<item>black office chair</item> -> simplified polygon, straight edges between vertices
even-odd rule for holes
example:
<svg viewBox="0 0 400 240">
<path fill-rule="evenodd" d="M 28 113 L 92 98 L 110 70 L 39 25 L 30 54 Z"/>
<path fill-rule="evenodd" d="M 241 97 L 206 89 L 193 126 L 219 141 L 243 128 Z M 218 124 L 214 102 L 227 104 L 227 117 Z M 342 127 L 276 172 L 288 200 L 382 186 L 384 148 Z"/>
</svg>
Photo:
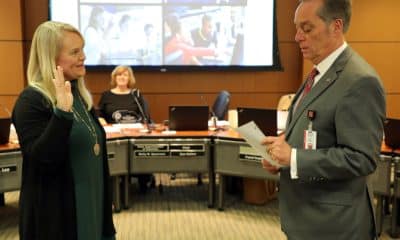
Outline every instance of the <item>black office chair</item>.
<svg viewBox="0 0 400 240">
<path fill-rule="evenodd" d="M 229 107 L 230 98 L 230 94 L 228 91 L 224 90 L 222 90 L 218 95 L 212 107 L 213 115 L 219 119 L 217 120 L 222 120 L 224 119 Z"/>
</svg>

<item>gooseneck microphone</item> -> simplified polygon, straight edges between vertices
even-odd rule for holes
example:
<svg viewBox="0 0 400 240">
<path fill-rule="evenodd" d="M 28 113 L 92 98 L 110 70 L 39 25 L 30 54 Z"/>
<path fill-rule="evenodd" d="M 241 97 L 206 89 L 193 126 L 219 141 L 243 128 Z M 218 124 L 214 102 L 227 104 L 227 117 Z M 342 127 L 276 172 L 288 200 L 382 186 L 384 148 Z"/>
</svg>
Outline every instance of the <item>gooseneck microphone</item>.
<svg viewBox="0 0 400 240">
<path fill-rule="evenodd" d="M 151 129 L 149 127 L 149 121 L 143 109 L 142 105 L 138 99 L 140 95 L 140 93 L 138 89 L 133 89 L 131 92 L 132 95 L 139 109 L 141 115 L 142 115 L 144 126 L 145 124 L 146 132 L 150 133 L 151 131 Z"/>
<path fill-rule="evenodd" d="M 210 107 L 205 99 L 203 95 L 200 95 L 200 96 L 202 103 L 206 105 L 206 107 L 207 105 L 210 113 L 211 113 L 211 117 L 216 117 L 216 116 L 214 112 Z"/>
<path fill-rule="evenodd" d="M 214 129 L 215 130 L 219 130 L 217 126 L 217 121 L 218 119 L 213 110 L 208 104 L 203 95 L 200 95 L 201 101 L 207 106 L 208 106 L 209 111 L 211 114 L 211 118 L 212 126 Z"/>
</svg>

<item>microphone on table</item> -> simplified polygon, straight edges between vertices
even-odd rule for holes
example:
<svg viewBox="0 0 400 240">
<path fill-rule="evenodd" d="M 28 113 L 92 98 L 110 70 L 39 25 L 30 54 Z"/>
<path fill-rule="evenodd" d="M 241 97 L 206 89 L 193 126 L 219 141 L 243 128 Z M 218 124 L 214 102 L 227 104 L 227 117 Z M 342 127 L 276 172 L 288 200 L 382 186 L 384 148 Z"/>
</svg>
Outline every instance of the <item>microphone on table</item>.
<svg viewBox="0 0 400 240">
<path fill-rule="evenodd" d="M 143 109 L 142 105 L 138 99 L 140 95 L 140 93 L 138 89 L 133 89 L 131 92 L 132 95 L 139 109 L 141 115 L 142 115 L 144 126 L 145 124 L 146 131 L 147 133 L 151 133 L 151 128 L 149 126 L 149 120 L 146 115 Z"/>
</svg>

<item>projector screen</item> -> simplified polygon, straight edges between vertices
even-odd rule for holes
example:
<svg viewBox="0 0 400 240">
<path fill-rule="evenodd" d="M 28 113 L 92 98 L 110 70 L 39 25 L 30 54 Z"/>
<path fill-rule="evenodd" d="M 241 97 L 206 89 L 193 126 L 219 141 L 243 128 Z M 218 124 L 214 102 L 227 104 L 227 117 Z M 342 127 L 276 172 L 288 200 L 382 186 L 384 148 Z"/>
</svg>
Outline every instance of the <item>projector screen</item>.
<svg viewBox="0 0 400 240">
<path fill-rule="evenodd" d="M 90 68 L 102 68 L 113 67 L 117 65 L 130 65 L 136 70 L 152 70 L 163 71 L 192 69 L 197 70 L 249 69 L 272 70 L 280 69 L 276 39 L 276 31 L 274 11 L 274 0 L 50 0 L 49 11 L 50 20 L 65 22 L 72 24 L 80 30 L 85 39 L 86 66 Z"/>
</svg>

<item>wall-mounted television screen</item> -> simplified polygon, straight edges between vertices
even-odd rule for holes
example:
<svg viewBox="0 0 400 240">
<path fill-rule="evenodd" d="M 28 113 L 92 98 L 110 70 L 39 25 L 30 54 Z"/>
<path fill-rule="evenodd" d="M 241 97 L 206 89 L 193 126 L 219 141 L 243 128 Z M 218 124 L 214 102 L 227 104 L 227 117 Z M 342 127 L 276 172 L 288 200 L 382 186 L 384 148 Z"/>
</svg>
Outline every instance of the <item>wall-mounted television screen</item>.
<svg viewBox="0 0 400 240">
<path fill-rule="evenodd" d="M 194 69 L 199 70 L 247 69 L 274 70 L 280 69 L 277 45 L 274 0 L 50 0 L 49 15 L 50 20 L 66 22 L 71 24 L 79 29 L 85 38 L 86 65 L 90 68 L 102 68 L 113 67 L 117 65 L 130 65 L 136 70 L 157 70 L 161 71 Z"/>
</svg>

